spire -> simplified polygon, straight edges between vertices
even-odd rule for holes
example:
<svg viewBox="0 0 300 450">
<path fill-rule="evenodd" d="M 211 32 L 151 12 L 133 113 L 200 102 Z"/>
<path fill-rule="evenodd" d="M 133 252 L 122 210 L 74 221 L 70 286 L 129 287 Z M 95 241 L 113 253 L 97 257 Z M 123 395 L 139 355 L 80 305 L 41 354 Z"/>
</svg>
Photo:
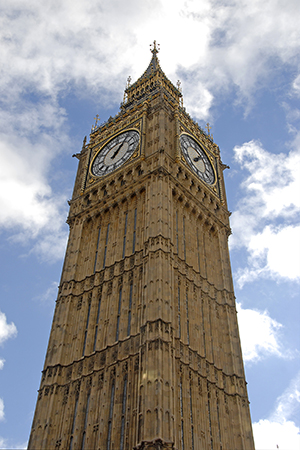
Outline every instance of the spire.
<svg viewBox="0 0 300 450">
<path fill-rule="evenodd" d="M 150 45 L 150 47 L 152 46 L 154 47 L 150 50 L 153 56 L 148 67 L 144 73 L 143 76 L 148 76 L 152 74 L 158 70 L 159 69 L 160 69 L 159 61 L 157 55 L 157 54 L 159 51 L 159 44 L 156 43 L 156 40 L 154 40 L 153 44 Z"/>
<path fill-rule="evenodd" d="M 180 89 L 174 86 L 161 69 L 157 55 L 159 51 L 159 44 L 154 40 L 153 44 L 150 45 L 151 49 L 152 57 L 148 67 L 141 77 L 134 83 L 130 85 L 131 78 L 128 79 L 129 81 L 125 89 L 122 107 L 126 108 L 134 102 L 139 102 L 146 97 L 154 95 L 159 90 L 164 89 L 165 93 L 178 104 L 182 106 L 181 96 L 182 97 Z"/>
</svg>

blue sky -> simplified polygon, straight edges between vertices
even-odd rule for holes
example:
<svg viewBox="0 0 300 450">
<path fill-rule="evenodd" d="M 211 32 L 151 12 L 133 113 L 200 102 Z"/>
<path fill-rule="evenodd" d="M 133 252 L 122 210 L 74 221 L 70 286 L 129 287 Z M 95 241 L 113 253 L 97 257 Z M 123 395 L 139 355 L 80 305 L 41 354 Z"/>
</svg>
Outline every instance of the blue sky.
<svg viewBox="0 0 300 450">
<path fill-rule="evenodd" d="M 103 122 L 117 113 L 129 74 L 135 80 L 144 72 L 150 60 L 149 46 L 155 38 L 161 47 L 159 57 L 162 69 L 175 85 L 180 78 L 186 110 L 203 127 L 210 122 L 215 142 L 220 146 L 223 162 L 231 167 L 225 172 L 232 231 L 230 246 L 239 320 L 256 446 L 256 450 L 298 450 L 300 446 L 300 371 L 299 353 L 300 215 L 300 51 L 300 5 L 298 0 L 223 0 L 147 0 L 73 1 L 1 0 L 0 4 L 1 70 L 0 153 L 0 250 L 1 266 L 0 283 L 0 448 L 26 448 L 45 356 L 68 231 L 65 223 L 78 161 L 70 156 L 80 151 L 84 136 L 89 134 L 97 113 Z"/>
</svg>

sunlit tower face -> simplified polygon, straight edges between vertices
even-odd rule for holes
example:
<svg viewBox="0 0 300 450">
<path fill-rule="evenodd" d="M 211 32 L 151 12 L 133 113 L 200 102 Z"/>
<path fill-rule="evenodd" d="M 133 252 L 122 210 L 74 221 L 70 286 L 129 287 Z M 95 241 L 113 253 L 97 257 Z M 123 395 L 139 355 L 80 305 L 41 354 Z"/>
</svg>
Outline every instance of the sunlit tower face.
<svg viewBox="0 0 300 450">
<path fill-rule="evenodd" d="M 108 449 L 141 449 L 254 450 L 245 378 L 241 353 L 227 240 L 230 230 L 219 149 L 210 136 L 195 124 L 182 107 L 181 91 L 171 83 L 162 71 L 157 58 L 158 48 L 154 41 L 151 63 L 142 76 L 133 84 L 128 84 L 120 112 L 106 123 L 94 127 L 79 156 L 79 165 L 68 220 L 70 232 L 50 337 L 28 449 L 66 448 L 70 450 L 95 448 Z"/>
</svg>

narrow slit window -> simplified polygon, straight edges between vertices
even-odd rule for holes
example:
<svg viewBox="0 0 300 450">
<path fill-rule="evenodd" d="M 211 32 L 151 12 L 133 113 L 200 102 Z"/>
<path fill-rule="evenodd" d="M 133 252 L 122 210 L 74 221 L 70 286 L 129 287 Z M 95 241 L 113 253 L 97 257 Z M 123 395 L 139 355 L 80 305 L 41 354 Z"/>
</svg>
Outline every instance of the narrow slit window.
<svg viewBox="0 0 300 450">
<path fill-rule="evenodd" d="M 185 229 L 185 217 L 183 217 L 183 241 L 184 255 L 184 259 L 186 262 L 186 244 Z"/>
<path fill-rule="evenodd" d="M 122 293 L 122 288 L 120 288 L 119 295 L 118 311 L 117 318 L 116 335 L 116 341 L 118 341 L 119 337 L 119 327 L 120 321 L 121 309 Z"/>
<path fill-rule="evenodd" d="M 85 412 L 85 418 L 83 432 L 82 437 L 82 441 L 81 450 L 84 450 L 85 441 L 86 437 L 86 433 L 87 423 L 89 408 L 90 394 L 89 392 L 87 399 L 86 407 Z"/>
<path fill-rule="evenodd" d="M 96 271 L 97 262 L 98 254 L 99 246 L 101 231 L 101 227 L 99 227 L 98 236 L 96 250 L 95 254 L 94 269 L 94 274 Z"/>
<path fill-rule="evenodd" d="M 203 336 L 204 352 L 204 356 L 206 356 L 206 342 L 205 329 L 204 314 L 203 301 L 201 298 L 201 306 L 202 322 L 202 328 Z"/>
<path fill-rule="evenodd" d="M 109 234 L 110 224 L 108 224 L 107 227 L 106 239 L 104 252 L 103 267 L 104 268 L 105 268 L 106 260 L 107 252 L 107 248 L 108 244 Z"/>
<path fill-rule="evenodd" d="M 136 231 L 137 215 L 137 208 L 135 208 L 134 215 L 134 221 L 133 238 L 133 244 L 132 253 L 136 252 L 135 251 L 136 235 Z"/>
<path fill-rule="evenodd" d="M 96 349 L 97 336 L 98 330 L 99 320 L 100 316 L 101 300 L 101 296 L 100 296 L 98 304 L 97 316 L 96 320 L 95 333 L 94 340 L 93 351 L 97 350 Z"/>
<path fill-rule="evenodd" d="M 189 395 L 190 399 L 190 412 L 191 430 L 192 446 L 192 450 L 194 450 L 194 430 L 193 415 L 192 398 L 192 387 L 190 383 Z"/>
<path fill-rule="evenodd" d="M 197 241 L 198 257 L 198 268 L 199 272 L 201 272 L 200 267 L 200 253 L 199 238 L 199 230 L 197 227 Z"/>
<path fill-rule="evenodd" d="M 178 211 L 176 211 L 176 241 L 177 255 L 179 252 L 179 248 L 178 233 Z"/>
<path fill-rule="evenodd" d="M 125 449 L 124 448 L 124 440 L 125 422 L 126 405 L 127 395 L 127 376 L 125 376 L 124 380 L 123 395 L 122 408 L 121 427 L 120 449 L 121 450 Z"/>
<path fill-rule="evenodd" d="M 206 253 L 205 236 L 205 234 L 203 234 L 202 242 L 203 244 L 203 249 L 204 257 L 203 261 L 204 267 L 204 272 L 206 273 L 204 275 L 207 279 L 207 268 Z"/>
<path fill-rule="evenodd" d="M 86 322 L 85 332 L 84 337 L 84 341 L 82 355 L 83 357 L 85 352 L 86 346 L 87 337 L 89 321 L 90 316 L 91 302 L 89 302 L 88 309 L 87 317 Z"/>
<path fill-rule="evenodd" d="M 178 285 L 178 336 L 180 340 L 181 337 L 181 323 L 180 306 L 180 288 Z"/>
<path fill-rule="evenodd" d="M 207 382 L 208 397 L 208 401 L 207 406 L 208 404 L 208 410 L 209 426 L 210 436 L 211 446 L 211 450 L 213 450 L 213 445 L 212 428 L 211 415 L 210 398 L 209 387 Z"/>
<path fill-rule="evenodd" d="M 182 450 L 184 450 L 184 429 L 183 412 L 183 399 L 182 384 L 182 380 L 180 377 L 180 406 L 181 424 L 181 446 Z"/>
<path fill-rule="evenodd" d="M 73 434 L 75 427 L 75 422 L 77 414 L 78 402 L 78 397 L 76 400 L 74 411 L 73 422 L 72 427 L 71 434 Z"/>
<path fill-rule="evenodd" d="M 78 396 L 76 399 L 74 411 L 72 426 L 71 433 L 69 448 L 69 450 L 72 450 L 73 446 L 73 435 L 75 428 L 75 423 L 77 414 L 78 402 Z"/>
<path fill-rule="evenodd" d="M 132 299 L 132 292 L 133 286 L 131 283 L 130 287 L 129 298 L 128 316 L 127 336 L 131 335 L 130 334 L 131 328 L 131 317 Z"/>
<path fill-rule="evenodd" d="M 220 442 L 222 442 L 221 435 L 220 419 L 219 403 L 218 397 L 217 399 L 217 414 L 218 422 L 219 438 Z M 222 450 L 222 445 L 220 445 L 220 450 Z"/>
<path fill-rule="evenodd" d="M 183 417 L 183 399 L 182 384 L 182 379 L 180 379 L 180 413 L 182 419 Z"/>
<path fill-rule="evenodd" d="M 186 310 L 187 326 L 187 339 L 188 345 L 190 344 L 190 340 L 189 325 L 189 315 L 188 298 L 188 292 L 186 292 Z"/>
<path fill-rule="evenodd" d="M 126 212 L 125 219 L 124 233 L 123 240 L 123 247 L 122 258 L 126 257 L 125 256 L 126 244 L 127 226 L 128 216 L 128 212 Z"/>
<path fill-rule="evenodd" d="M 111 396 L 110 403 L 109 416 L 108 425 L 107 444 L 107 450 L 110 450 L 111 442 L 112 423 L 113 414 L 114 400 L 115 385 L 115 381 L 113 379 L 111 390 Z"/>
</svg>

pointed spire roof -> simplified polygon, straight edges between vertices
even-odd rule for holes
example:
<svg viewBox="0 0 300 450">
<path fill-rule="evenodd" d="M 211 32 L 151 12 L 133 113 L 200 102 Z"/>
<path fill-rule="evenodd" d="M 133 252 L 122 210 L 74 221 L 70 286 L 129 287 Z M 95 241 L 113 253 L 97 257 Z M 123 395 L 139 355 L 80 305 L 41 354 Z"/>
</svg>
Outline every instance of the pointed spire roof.
<svg viewBox="0 0 300 450">
<path fill-rule="evenodd" d="M 159 46 L 154 39 L 151 50 L 152 56 L 151 60 L 146 70 L 138 80 L 131 85 L 130 83 L 131 79 L 129 76 L 128 80 L 128 84 L 125 90 L 124 97 L 123 107 L 128 107 L 134 102 L 140 101 L 145 98 L 154 94 L 154 90 L 157 91 L 162 88 L 166 91 L 168 95 L 172 97 L 174 102 L 178 104 L 182 95 L 178 87 L 175 87 L 171 81 L 166 76 L 162 70 L 157 55 L 159 51 Z"/>
<path fill-rule="evenodd" d="M 159 51 L 159 44 L 156 43 L 156 40 L 154 40 L 153 45 L 153 49 L 151 49 L 152 54 L 153 54 L 152 58 L 148 67 L 142 76 L 143 77 L 152 75 L 155 72 L 159 69 L 161 70 L 157 54 Z M 157 46 L 158 44 L 158 48 Z"/>
</svg>

